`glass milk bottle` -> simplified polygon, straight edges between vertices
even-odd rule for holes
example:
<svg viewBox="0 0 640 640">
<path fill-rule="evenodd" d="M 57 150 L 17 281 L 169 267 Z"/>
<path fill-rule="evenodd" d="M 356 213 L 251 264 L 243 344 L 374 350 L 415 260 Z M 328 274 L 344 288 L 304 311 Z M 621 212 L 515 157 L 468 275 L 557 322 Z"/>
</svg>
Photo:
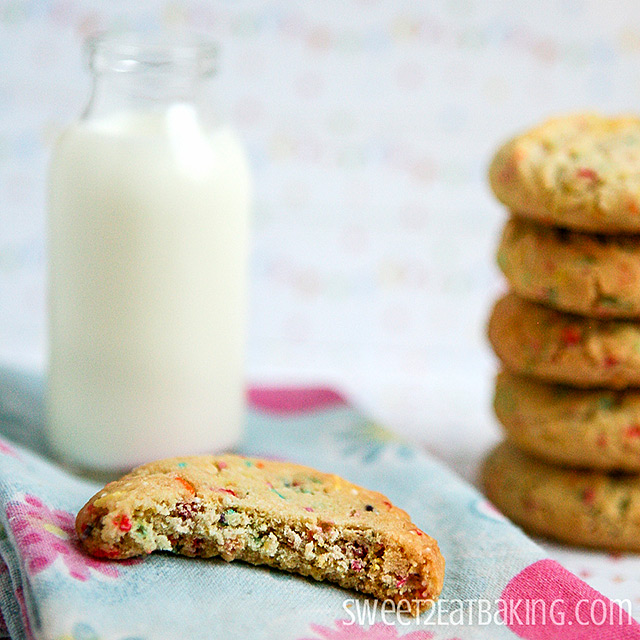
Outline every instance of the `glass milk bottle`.
<svg viewBox="0 0 640 640">
<path fill-rule="evenodd" d="M 94 77 L 93 95 L 83 117 L 62 134 L 53 152 L 49 178 L 49 321 L 50 343 L 47 401 L 49 441 L 56 456 L 71 466 L 96 472 L 124 470 L 158 457 L 219 451 L 235 444 L 240 437 L 244 403 L 243 366 L 250 176 L 243 148 L 231 130 L 205 113 L 201 92 L 204 79 L 214 71 L 215 49 L 209 42 L 193 39 L 170 41 L 123 35 L 101 37 L 88 42 L 89 65 Z"/>
</svg>

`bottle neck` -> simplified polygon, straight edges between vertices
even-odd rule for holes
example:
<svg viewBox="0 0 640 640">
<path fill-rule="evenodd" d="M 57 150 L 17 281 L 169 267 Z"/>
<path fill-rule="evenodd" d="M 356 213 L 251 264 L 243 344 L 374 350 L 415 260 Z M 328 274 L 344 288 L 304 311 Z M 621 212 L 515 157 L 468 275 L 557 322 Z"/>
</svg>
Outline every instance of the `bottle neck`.
<svg viewBox="0 0 640 640">
<path fill-rule="evenodd" d="M 137 73 L 105 72 L 94 75 L 91 98 L 83 114 L 84 119 L 99 117 L 122 111 L 162 111 L 177 103 L 186 103 L 198 106 L 201 100 L 201 79 L 196 75 L 160 73 Z"/>
</svg>

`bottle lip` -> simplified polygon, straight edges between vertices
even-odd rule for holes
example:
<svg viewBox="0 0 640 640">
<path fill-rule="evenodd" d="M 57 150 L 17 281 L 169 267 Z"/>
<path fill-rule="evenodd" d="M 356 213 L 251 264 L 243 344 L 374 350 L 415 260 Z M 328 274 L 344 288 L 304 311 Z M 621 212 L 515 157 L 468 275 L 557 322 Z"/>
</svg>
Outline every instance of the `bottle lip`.
<svg viewBox="0 0 640 640">
<path fill-rule="evenodd" d="M 89 69 L 96 74 L 108 72 L 127 73 L 153 72 L 160 73 L 177 71 L 205 76 L 212 75 L 216 68 L 218 48 L 214 41 L 204 35 L 188 32 L 101 32 L 88 37 L 85 42 L 85 52 Z"/>
</svg>

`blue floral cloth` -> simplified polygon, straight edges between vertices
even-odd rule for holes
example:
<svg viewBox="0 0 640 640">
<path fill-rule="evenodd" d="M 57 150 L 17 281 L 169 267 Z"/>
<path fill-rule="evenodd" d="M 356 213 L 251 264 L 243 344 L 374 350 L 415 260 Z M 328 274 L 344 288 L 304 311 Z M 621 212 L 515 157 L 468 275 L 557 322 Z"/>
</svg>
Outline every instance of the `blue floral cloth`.
<svg viewBox="0 0 640 640">
<path fill-rule="evenodd" d="M 432 610 L 415 619 L 381 607 L 378 601 L 331 585 L 265 568 L 213 559 L 201 560 L 161 554 L 124 562 L 101 561 L 85 555 L 78 546 L 73 527 L 75 514 L 100 486 L 77 478 L 48 460 L 42 432 L 42 379 L 0 370 L 0 633 L 17 640 L 135 640 L 264 639 L 291 640 L 391 640 L 402 637 L 411 640 L 454 639 L 547 638 L 549 620 L 523 622 L 523 607 L 511 612 L 515 600 L 539 599 L 547 606 L 560 597 L 567 614 L 559 628 L 557 638 L 638 638 L 640 626 L 628 617 L 607 627 L 605 636 L 594 624 L 574 625 L 576 600 L 607 600 L 546 556 L 542 550 L 492 508 L 480 494 L 443 465 L 369 420 L 335 393 L 327 389 L 252 390 L 242 453 L 290 460 L 340 474 L 358 484 L 381 491 L 410 514 L 415 523 L 438 540 L 447 563 L 445 585 L 440 601 Z"/>
</svg>

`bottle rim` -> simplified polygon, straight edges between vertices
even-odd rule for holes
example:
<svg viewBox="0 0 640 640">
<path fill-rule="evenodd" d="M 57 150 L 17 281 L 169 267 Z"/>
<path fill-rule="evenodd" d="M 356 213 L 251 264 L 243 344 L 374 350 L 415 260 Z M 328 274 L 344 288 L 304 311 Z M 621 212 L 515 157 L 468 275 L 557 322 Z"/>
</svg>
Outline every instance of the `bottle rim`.
<svg viewBox="0 0 640 640">
<path fill-rule="evenodd" d="M 85 54 L 88 68 L 95 74 L 101 74 L 106 72 L 127 73 L 154 72 L 158 73 L 173 72 L 194 73 L 201 76 L 211 75 L 215 71 L 218 52 L 217 44 L 207 36 L 188 32 L 101 32 L 88 37 L 85 42 Z"/>
</svg>

